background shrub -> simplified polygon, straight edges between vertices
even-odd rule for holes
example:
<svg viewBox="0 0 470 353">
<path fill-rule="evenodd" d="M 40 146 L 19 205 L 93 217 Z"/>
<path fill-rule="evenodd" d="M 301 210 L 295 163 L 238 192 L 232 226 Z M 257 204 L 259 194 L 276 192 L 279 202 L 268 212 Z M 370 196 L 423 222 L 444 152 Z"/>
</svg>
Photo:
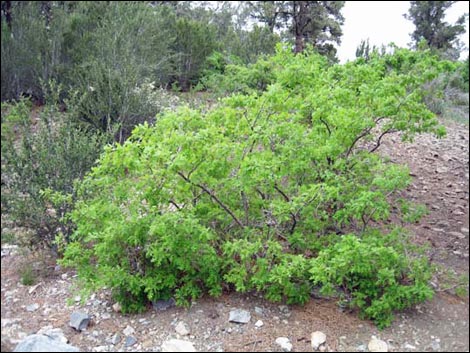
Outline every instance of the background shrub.
<svg viewBox="0 0 470 353">
<path fill-rule="evenodd" d="M 90 131 L 73 123 L 67 114 L 59 112 L 58 108 L 51 104 L 42 108 L 34 107 L 24 98 L 16 103 L 2 105 L 2 210 L 8 214 L 15 224 L 33 230 L 31 244 L 45 244 L 51 246 L 55 236 L 59 231 L 68 236 L 71 232 L 70 225 L 61 219 L 71 206 L 71 202 L 63 202 L 58 207 L 45 198 L 42 191 L 46 189 L 67 194 L 74 194 L 73 182 L 77 179 L 83 177 L 95 162 L 99 155 L 106 140 L 105 136 Z"/>
</svg>

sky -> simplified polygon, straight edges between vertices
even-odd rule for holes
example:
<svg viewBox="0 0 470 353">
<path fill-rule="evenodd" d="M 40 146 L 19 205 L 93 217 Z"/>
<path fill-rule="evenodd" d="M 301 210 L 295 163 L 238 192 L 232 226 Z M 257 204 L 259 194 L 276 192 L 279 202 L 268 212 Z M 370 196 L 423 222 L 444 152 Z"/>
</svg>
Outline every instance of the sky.
<svg viewBox="0 0 470 353">
<path fill-rule="evenodd" d="M 345 18 L 345 22 L 342 27 L 343 31 L 342 42 L 337 54 L 341 63 L 355 59 L 355 52 L 362 39 L 369 39 L 370 46 L 375 45 L 379 47 L 383 44 L 388 45 L 391 41 L 400 47 L 407 47 L 411 40 L 410 34 L 414 31 L 414 26 L 412 22 L 404 18 L 403 14 L 407 13 L 410 5 L 410 1 L 346 1 L 342 13 Z M 464 13 L 469 11 L 469 1 L 459 1 L 447 10 L 446 22 L 455 23 L 458 17 Z M 467 50 L 460 58 L 467 57 L 468 53 L 469 42 L 468 35 L 469 29 L 468 18 L 466 25 L 467 33 L 460 38 L 465 44 Z"/>
</svg>

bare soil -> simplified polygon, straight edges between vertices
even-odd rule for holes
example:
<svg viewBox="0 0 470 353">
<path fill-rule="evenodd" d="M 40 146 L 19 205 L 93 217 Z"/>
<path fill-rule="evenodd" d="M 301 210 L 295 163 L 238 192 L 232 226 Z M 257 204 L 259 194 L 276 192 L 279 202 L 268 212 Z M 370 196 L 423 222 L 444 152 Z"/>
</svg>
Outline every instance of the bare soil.
<svg viewBox="0 0 470 353">
<path fill-rule="evenodd" d="M 433 282 L 437 292 L 433 300 L 398 314 L 391 327 L 380 331 L 371 322 L 360 320 L 355 312 L 342 312 L 334 301 L 312 299 L 306 306 L 284 306 L 265 301 L 256 294 L 226 294 L 218 298 L 203 297 L 187 309 L 174 307 L 164 311 L 150 310 L 140 315 L 123 315 L 112 310 L 113 303 L 107 290 L 100 291 L 83 303 L 74 300 L 73 273 L 55 269 L 53 264 L 41 259 L 42 273 L 36 286 L 23 286 L 20 282 L 19 269 L 32 254 L 19 254 L 1 255 L 1 351 L 12 351 L 20 339 L 48 325 L 62 330 L 71 343 L 84 351 L 159 351 L 164 340 L 178 337 L 174 326 L 182 320 L 192 332 L 183 338 L 193 342 L 198 351 L 282 351 L 275 341 L 277 337 L 288 337 L 293 345 L 293 351 L 312 351 L 310 340 L 312 331 L 323 331 L 327 337 L 325 351 L 356 351 L 367 350 L 367 344 L 373 335 L 387 342 L 389 351 L 469 351 L 469 305 L 468 294 L 464 298 L 456 296 L 451 288 L 457 281 L 446 283 L 445 276 L 437 276 Z M 432 261 L 458 276 L 468 276 L 469 262 L 469 137 L 468 126 L 446 121 L 448 136 L 440 141 L 429 134 L 421 135 L 412 143 L 402 143 L 398 136 L 388 136 L 379 150 L 394 162 L 409 165 L 414 183 L 402 194 L 407 198 L 426 205 L 430 212 L 417 224 L 410 226 L 416 243 L 430 243 L 429 256 Z M 70 313 L 80 310 L 89 313 L 92 318 L 91 326 L 80 333 L 69 327 Z M 228 322 L 229 310 L 240 307 L 251 312 L 251 321 L 244 325 Z M 123 331 L 129 325 L 135 330 L 136 344 L 124 348 L 125 335 Z M 122 338 L 115 346 L 109 341 L 118 332 Z M 37 310 L 30 312 L 25 307 L 34 303 L 40 304 Z M 260 319 L 265 324 L 259 328 L 254 326 Z"/>
</svg>

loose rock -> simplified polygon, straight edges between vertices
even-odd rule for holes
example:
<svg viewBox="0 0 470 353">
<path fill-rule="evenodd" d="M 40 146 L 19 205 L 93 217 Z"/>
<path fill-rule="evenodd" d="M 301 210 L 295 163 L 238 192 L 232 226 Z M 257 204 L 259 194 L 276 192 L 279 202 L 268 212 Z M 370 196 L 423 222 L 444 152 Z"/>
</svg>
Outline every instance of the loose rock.
<svg viewBox="0 0 470 353">
<path fill-rule="evenodd" d="M 128 325 L 127 325 L 125 329 L 124 328 L 123 333 L 127 336 L 129 336 L 135 333 L 135 332 L 134 328 Z"/>
<path fill-rule="evenodd" d="M 137 339 L 135 337 L 131 336 L 127 336 L 125 342 L 124 346 L 127 347 L 129 347 L 133 345 L 137 342 Z"/>
<path fill-rule="evenodd" d="M 39 330 L 37 333 L 39 335 L 41 334 L 49 337 L 57 341 L 61 342 L 65 344 L 68 343 L 68 339 L 64 336 L 63 330 L 59 328 L 54 328 L 50 325 L 47 326 Z"/>
<path fill-rule="evenodd" d="M 121 340 L 121 337 L 119 333 L 117 333 L 112 336 L 114 337 L 112 337 L 110 342 L 114 345 L 118 344 Z"/>
<path fill-rule="evenodd" d="M 288 338 L 286 337 L 277 337 L 275 341 L 282 349 L 282 350 L 286 352 L 290 352 L 292 349 L 292 344 Z"/>
<path fill-rule="evenodd" d="M 34 334 L 29 336 L 28 336 L 19 343 L 13 351 L 14 352 L 79 352 L 78 348 L 64 343 L 60 340 L 58 340 L 53 337 L 46 336 L 42 334 Z"/>
<path fill-rule="evenodd" d="M 326 342 L 326 336 L 323 332 L 319 331 L 316 331 L 311 334 L 311 343 L 312 347 L 314 350 L 318 350 L 320 346 Z"/>
<path fill-rule="evenodd" d="M 460 239 L 464 239 L 465 237 L 462 233 L 454 231 L 449 232 L 448 234 Z"/>
<path fill-rule="evenodd" d="M 122 308 L 120 304 L 118 303 L 116 303 L 112 305 L 113 312 L 114 311 L 118 313 L 121 312 Z"/>
<path fill-rule="evenodd" d="M 251 316 L 250 312 L 240 309 L 236 309 L 231 311 L 230 312 L 229 317 L 229 321 L 232 322 L 245 324 L 249 322 L 251 318 Z"/>
<path fill-rule="evenodd" d="M 371 340 L 369 341 L 368 346 L 368 350 L 371 352 L 388 352 L 388 346 L 386 342 L 377 338 L 373 336 Z"/>
<path fill-rule="evenodd" d="M 31 304 L 27 306 L 26 307 L 26 311 L 31 312 L 33 312 L 37 310 L 38 308 L 39 310 L 40 305 L 36 303 L 32 304 Z"/>
<path fill-rule="evenodd" d="M 264 313 L 263 308 L 255 306 L 255 313 L 258 315 L 262 316 Z"/>
<path fill-rule="evenodd" d="M 197 352 L 192 342 L 181 340 L 175 339 L 171 339 L 169 340 L 164 342 L 161 347 L 163 353 L 164 352 Z"/>
<path fill-rule="evenodd" d="M 262 320 L 258 320 L 255 324 L 255 327 L 259 328 L 263 326 L 264 324 Z"/>
<path fill-rule="evenodd" d="M 190 333 L 190 331 L 187 326 L 184 322 L 181 321 L 176 325 L 175 330 L 179 335 L 184 336 L 189 335 Z"/>
<path fill-rule="evenodd" d="M 176 304 L 175 300 L 172 298 L 168 299 L 170 300 L 161 300 L 153 301 L 152 304 L 154 309 L 158 311 L 165 311 L 170 308 L 175 306 Z"/>
<path fill-rule="evenodd" d="M 71 315 L 69 325 L 78 331 L 81 331 L 87 327 L 90 321 L 90 319 L 89 315 L 81 312 L 73 312 Z"/>
</svg>

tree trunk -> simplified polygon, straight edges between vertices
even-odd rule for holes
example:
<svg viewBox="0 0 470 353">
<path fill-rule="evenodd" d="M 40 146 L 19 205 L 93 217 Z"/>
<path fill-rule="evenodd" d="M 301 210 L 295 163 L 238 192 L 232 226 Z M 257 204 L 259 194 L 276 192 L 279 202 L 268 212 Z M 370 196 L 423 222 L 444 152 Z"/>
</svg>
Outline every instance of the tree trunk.
<svg viewBox="0 0 470 353">
<path fill-rule="evenodd" d="M 295 39 L 295 46 L 294 53 L 301 53 L 304 49 L 304 31 L 307 20 L 307 5 L 306 1 L 293 1 L 293 19 L 294 23 L 293 23 Z"/>
<path fill-rule="evenodd" d="M 11 5 L 11 1 L 2 1 L 2 11 L 4 12 L 7 25 L 10 32 L 11 34 L 12 28 L 12 24 Z"/>
</svg>

